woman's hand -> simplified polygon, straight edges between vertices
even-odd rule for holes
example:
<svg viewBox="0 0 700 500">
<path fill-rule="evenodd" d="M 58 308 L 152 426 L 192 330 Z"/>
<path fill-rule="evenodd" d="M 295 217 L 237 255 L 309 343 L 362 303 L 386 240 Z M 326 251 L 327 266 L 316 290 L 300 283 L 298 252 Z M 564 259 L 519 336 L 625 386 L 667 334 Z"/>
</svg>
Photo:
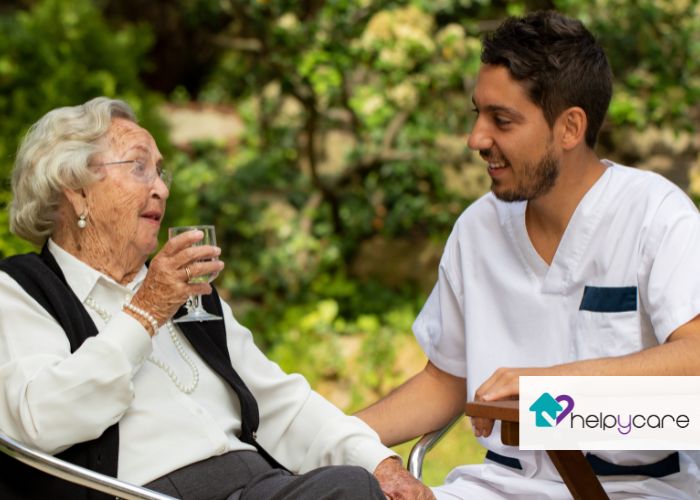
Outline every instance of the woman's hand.
<svg viewBox="0 0 700 500">
<path fill-rule="evenodd" d="M 402 465 L 400 461 L 394 457 L 389 457 L 381 462 L 376 468 L 374 474 L 378 481 L 387 499 L 394 500 L 434 500 L 435 498 L 431 490 L 411 475 Z"/>
<path fill-rule="evenodd" d="M 224 263 L 218 259 L 221 252 L 220 248 L 213 246 L 191 246 L 203 238 L 203 232 L 194 230 L 179 235 L 168 240 L 159 253 L 152 259 L 144 282 L 132 299 L 131 303 L 151 314 L 160 326 L 173 316 L 179 307 L 192 295 L 208 295 L 212 290 L 210 283 L 190 283 L 191 279 L 209 274 L 216 276 L 224 267 Z"/>
</svg>

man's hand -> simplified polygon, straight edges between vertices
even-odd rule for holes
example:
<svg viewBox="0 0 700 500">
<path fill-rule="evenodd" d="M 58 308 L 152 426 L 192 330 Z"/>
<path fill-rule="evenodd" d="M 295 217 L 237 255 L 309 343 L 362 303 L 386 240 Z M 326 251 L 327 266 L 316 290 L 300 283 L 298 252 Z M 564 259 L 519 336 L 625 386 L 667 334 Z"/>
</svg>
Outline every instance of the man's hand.
<svg viewBox="0 0 700 500">
<path fill-rule="evenodd" d="M 665 343 L 622 356 L 582 360 L 550 367 L 532 368 L 499 368 L 476 390 L 474 401 L 491 401 L 517 398 L 519 394 L 519 376 L 587 376 L 591 375 L 604 376 L 695 376 L 700 375 L 700 366 L 697 361 L 700 351 L 700 314 L 677 329 L 670 335 Z M 493 428 L 493 420 L 472 417 L 472 427 L 476 437 L 489 437 Z"/>
<path fill-rule="evenodd" d="M 479 387 L 475 393 L 474 400 L 478 402 L 485 402 L 508 399 L 516 399 L 519 395 L 519 376 L 536 376 L 555 375 L 553 366 L 550 368 L 499 368 Z M 487 437 L 491 434 L 494 424 L 494 420 L 478 417 L 472 417 L 471 422 L 475 437 Z"/>
<path fill-rule="evenodd" d="M 435 498 L 431 490 L 413 477 L 402 465 L 400 460 L 395 457 L 390 457 L 380 462 L 373 473 L 381 485 L 382 490 L 388 499 L 393 500 L 413 499 L 418 500 L 431 500 Z"/>
</svg>

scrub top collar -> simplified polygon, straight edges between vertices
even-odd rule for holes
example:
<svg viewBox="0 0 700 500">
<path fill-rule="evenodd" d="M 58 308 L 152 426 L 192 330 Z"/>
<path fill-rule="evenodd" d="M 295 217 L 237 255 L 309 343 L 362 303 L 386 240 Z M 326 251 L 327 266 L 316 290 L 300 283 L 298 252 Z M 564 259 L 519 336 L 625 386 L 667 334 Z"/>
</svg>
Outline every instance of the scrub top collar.
<svg viewBox="0 0 700 500">
<path fill-rule="evenodd" d="M 505 216 L 503 221 L 506 232 L 512 240 L 528 275 L 544 294 L 565 294 L 573 284 L 573 276 L 589 244 L 593 233 L 605 211 L 603 200 L 607 199 L 603 195 L 609 183 L 614 168 L 611 162 L 602 160 L 608 168 L 583 197 L 575 210 L 560 242 L 551 264 L 547 264 L 537 252 L 529 237 L 525 221 L 527 202 L 518 202 L 514 203 L 498 202 L 504 209 L 501 213 Z"/>
</svg>

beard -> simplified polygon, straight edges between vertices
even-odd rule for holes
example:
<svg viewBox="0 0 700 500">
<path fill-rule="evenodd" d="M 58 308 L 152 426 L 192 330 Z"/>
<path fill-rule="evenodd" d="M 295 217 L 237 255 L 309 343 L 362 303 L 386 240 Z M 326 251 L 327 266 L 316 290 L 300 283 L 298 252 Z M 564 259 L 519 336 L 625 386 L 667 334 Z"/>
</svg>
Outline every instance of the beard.
<svg viewBox="0 0 700 500">
<path fill-rule="evenodd" d="M 509 189 L 499 189 L 497 180 L 492 180 L 491 190 L 497 198 L 503 201 L 508 202 L 531 201 L 549 192 L 554 185 L 559 174 L 560 168 L 560 160 L 548 149 L 540 160 L 536 163 L 525 163 L 515 177 L 515 186 Z"/>
</svg>

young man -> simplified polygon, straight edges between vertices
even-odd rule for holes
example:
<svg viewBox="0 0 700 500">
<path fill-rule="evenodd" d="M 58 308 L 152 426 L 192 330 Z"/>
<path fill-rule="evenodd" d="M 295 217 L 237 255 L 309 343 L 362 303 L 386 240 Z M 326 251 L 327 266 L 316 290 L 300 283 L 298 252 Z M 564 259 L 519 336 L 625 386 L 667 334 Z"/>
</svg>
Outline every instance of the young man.
<svg viewBox="0 0 700 500">
<path fill-rule="evenodd" d="M 482 64 L 473 97 L 477 118 L 468 143 L 487 162 L 493 190 L 469 207 L 457 221 L 441 260 L 438 281 L 414 325 L 415 335 L 430 360 L 423 371 L 359 415 L 377 430 L 385 444 L 392 445 L 440 427 L 462 411 L 465 400 L 490 401 L 517 396 L 519 375 L 700 375 L 700 219 L 695 205 L 676 187 L 656 174 L 621 166 L 595 156 L 593 148 L 611 97 L 611 72 L 604 52 L 581 23 L 553 12 L 540 12 L 507 20 L 483 42 Z M 502 445 L 491 420 L 473 419 L 474 432 L 489 452 L 485 464 L 457 468 L 448 476 L 446 484 L 434 490 L 438 498 L 570 498 L 570 494 L 544 452 L 523 451 Z M 600 477 L 612 498 L 698 498 L 698 466 L 685 454 L 672 451 L 594 452 L 611 465 L 616 475 Z M 623 468 L 647 464 L 651 468 Z"/>
</svg>

